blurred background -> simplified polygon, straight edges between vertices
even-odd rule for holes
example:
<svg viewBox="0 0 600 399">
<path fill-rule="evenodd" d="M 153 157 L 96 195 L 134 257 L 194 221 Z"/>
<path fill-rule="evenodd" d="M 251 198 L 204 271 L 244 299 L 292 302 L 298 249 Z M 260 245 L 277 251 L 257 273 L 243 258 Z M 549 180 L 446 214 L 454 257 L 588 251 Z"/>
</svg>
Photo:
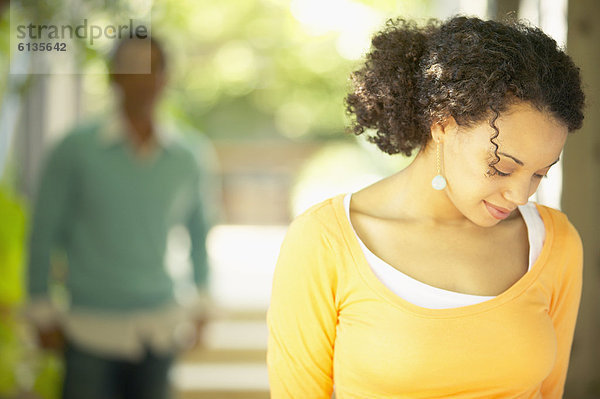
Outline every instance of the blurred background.
<svg viewBox="0 0 600 399">
<path fill-rule="evenodd" d="M 599 81 L 600 3 L 588 0 L 154 0 L 150 2 L 152 35 L 164 42 L 169 60 L 168 85 L 158 109 L 161 120 L 193 143 L 202 143 L 215 183 L 212 198 L 216 223 L 208 235 L 212 310 L 202 346 L 181 356 L 171 376 L 179 398 L 268 398 L 268 381 L 265 360 L 267 336 L 265 316 L 269 301 L 271 278 L 280 245 L 290 220 L 311 205 L 336 194 L 354 191 L 405 167 L 412 159 L 379 153 L 374 146 L 345 132 L 347 121 L 343 101 L 349 86 L 349 73 L 357 68 L 369 44 L 369 37 L 389 18 L 399 16 L 421 20 L 443 18 L 459 13 L 493 19 L 512 13 L 533 23 L 555 38 L 582 68 L 588 104 L 584 128 L 569 138 L 561 162 L 537 193 L 537 201 L 564 210 L 583 237 L 585 253 L 584 291 L 565 398 L 600 398 L 600 277 L 599 209 L 600 189 Z M 27 65 L 28 60 L 11 50 L 9 38 L 10 20 L 27 16 L 12 15 L 5 0 L 0 21 L 0 398 L 57 398 L 62 370 L 60 357 L 37 350 L 27 324 L 17 314 L 24 299 L 24 251 L 32 201 L 45 152 L 75 124 L 101 114 L 115 104 L 108 79 L 107 48 L 80 45 L 79 73 L 11 73 L 11 64 Z M 107 20 L 135 1 L 119 0 L 39 1 L 35 11 L 49 19 L 75 3 L 92 19 Z M 174 279 L 185 273 L 185 238 L 175 230 L 169 244 L 170 268 Z"/>
</svg>

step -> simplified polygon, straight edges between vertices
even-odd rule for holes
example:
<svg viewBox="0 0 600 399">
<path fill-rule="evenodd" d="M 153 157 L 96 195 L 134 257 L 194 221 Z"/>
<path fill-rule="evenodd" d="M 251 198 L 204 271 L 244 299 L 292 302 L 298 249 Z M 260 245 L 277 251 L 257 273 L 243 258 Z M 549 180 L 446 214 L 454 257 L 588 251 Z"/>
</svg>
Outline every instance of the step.
<svg viewBox="0 0 600 399">
<path fill-rule="evenodd" d="M 251 362 L 219 363 L 182 363 L 176 364 L 171 374 L 174 387 L 177 391 L 185 393 L 192 392 L 198 393 L 213 392 L 228 392 L 232 393 L 239 392 L 267 392 L 269 388 L 268 379 L 268 374 L 266 364 Z"/>
<path fill-rule="evenodd" d="M 217 391 L 205 391 L 201 392 L 188 392 L 180 393 L 176 395 L 176 399 L 269 399 L 270 395 L 268 391 L 253 392 L 243 391 L 245 392 Z"/>
</svg>

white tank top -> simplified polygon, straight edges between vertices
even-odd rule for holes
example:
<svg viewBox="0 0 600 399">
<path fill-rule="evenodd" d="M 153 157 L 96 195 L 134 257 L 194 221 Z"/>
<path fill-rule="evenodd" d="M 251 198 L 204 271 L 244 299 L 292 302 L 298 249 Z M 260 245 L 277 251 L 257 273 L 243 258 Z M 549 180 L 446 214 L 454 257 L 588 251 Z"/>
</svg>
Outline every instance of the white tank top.
<svg viewBox="0 0 600 399">
<path fill-rule="evenodd" d="M 410 277 L 388 264 L 371 252 L 354 232 L 368 263 L 375 274 L 392 292 L 411 303 L 425 308 L 438 309 L 454 308 L 476 304 L 494 298 L 494 296 L 484 296 L 465 294 L 442 289 L 428 285 Z M 534 202 L 529 202 L 526 204 L 518 207 L 523 217 L 528 230 L 529 250 L 529 271 L 540 253 L 545 239 L 545 227 Z M 344 198 L 344 204 L 346 215 L 351 226 L 349 209 L 350 205 L 351 194 L 347 194 Z"/>
</svg>

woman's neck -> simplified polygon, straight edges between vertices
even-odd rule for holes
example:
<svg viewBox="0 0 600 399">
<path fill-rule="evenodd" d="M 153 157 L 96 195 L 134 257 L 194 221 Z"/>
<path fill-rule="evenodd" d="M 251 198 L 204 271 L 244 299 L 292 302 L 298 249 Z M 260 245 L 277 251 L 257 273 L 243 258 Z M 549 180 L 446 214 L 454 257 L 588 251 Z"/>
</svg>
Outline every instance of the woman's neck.
<svg viewBox="0 0 600 399">
<path fill-rule="evenodd" d="M 476 225 L 468 219 L 457 209 L 448 196 L 446 192 L 450 187 L 439 191 L 432 188 L 431 184 L 432 178 L 436 175 L 435 164 L 435 151 L 427 148 L 418 153 L 414 160 L 405 169 L 357 193 L 357 197 L 361 197 L 368 202 L 364 205 L 373 210 L 377 209 L 378 217 L 397 219 L 406 219 L 421 222 L 426 224 L 463 227 Z M 361 195 L 362 191 L 367 195 Z M 388 200 L 382 202 L 383 198 Z M 374 195 L 368 195 L 369 192 Z"/>
</svg>

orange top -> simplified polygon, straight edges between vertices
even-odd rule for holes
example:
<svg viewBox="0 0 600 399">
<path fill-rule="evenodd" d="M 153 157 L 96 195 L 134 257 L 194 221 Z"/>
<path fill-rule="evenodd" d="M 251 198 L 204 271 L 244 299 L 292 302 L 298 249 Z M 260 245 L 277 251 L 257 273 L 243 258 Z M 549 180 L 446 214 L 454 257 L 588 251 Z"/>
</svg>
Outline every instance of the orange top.
<svg viewBox="0 0 600 399">
<path fill-rule="evenodd" d="M 269 335 L 267 359 L 272 398 L 329 399 L 335 386 L 336 399 L 370 398 L 561 398 L 564 384 L 581 293 L 583 255 L 581 238 L 563 212 L 536 204 L 546 229 L 546 238 L 540 255 L 529 271 L 509 289 L 492 299 L 478 304 L 450 309 L 426 309 L 408 302 L 394 294 L 374 275 L 365 258 L 344 212 L 342 196 L 337 196 L 311 208 L 292 223 L 282 246 L 274 276 L 271 304 L 267 316 Z"/>
</svg>

